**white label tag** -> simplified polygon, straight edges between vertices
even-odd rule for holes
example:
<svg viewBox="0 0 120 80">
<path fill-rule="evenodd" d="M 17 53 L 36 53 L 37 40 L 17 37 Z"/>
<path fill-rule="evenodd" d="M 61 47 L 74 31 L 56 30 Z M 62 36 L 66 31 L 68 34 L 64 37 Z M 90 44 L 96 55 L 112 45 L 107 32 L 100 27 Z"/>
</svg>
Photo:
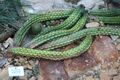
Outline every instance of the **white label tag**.
<svg viewBox="0 0 120 80">
<path fill-rule="evenodd" d="M 24 76 L 24 71 L 23 66 L 11 66 L 13 67 L 8 67 L 8 72 L 9 76 Z"/>
</svg>

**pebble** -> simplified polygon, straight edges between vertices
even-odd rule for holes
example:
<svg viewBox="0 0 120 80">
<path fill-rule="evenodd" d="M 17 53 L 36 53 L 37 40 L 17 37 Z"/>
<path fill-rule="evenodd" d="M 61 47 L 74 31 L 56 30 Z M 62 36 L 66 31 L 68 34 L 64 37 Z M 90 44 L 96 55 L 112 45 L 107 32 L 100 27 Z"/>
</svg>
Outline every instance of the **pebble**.
<svg viewBox="0 0 120 80">
<path fill-rule="evenodd" d="M 8 47 L 10 44 L 6 42 L 7 43 L 3 43 L 4 48 L 8 48 Z"/>
<path fill-rule="evenodd" d="M 118 74 L 117 69 L 112 68 L 108 71 L 108 75 L 112 76 L 116 76 Z"/>
<path fill-rule="evenodd" d="M 8 46 L 13 47 L 13 39 L 12 38 L 8 38 L 5 42 L 4 44 L 3 42 L 3 46 L 6 48 L 10 47 Z"/>
<path fill-rule="evenodd" d="M 115 41 L 120 37 L 118 36 L 111 36 L 112 40 Z"/>
<path fill-rule="evenodd" d="M 99 27 L 100 24 L 97 22 L 89 22 L 91 23 L 87 23 L 86 26 L 88 28 L 95 27 Z"/>
</svg>

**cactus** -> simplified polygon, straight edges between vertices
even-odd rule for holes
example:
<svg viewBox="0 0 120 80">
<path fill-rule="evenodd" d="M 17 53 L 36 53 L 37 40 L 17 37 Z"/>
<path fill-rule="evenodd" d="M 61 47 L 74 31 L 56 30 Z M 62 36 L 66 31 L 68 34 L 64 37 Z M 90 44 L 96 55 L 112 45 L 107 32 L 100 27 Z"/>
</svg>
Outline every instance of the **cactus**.
<svg viewBox="0 0 120 80">
<path fill-rule="evenodd" d="M 35 48 L 36 47 L 45 42 L 56 38 L 59 37 L 73 33 L 77 31 L 82 28 L 83 28 L 84 24 L 85 25 L 87 18 L 87 16 L 83 16 L 83 17 L 79 19 L 79 20 L 75 25 L 75 26 L 70 29 L 66 30 L 62 30 L 54 31 L 44 35 L 40 36 L 39 36 L 36 38 L 32 40 L 32 41 L 25 45 L 25 47 Z"/>
<path fill-rule="evenodd" d="M 120 9 L 97 9 L 99 10 L 94 10 L 90 11 L 90 14 L 96 16 L 116 16 L 120 15 Z"/>
<path fill-rule="evenodd" d="M 31 27 L 31 25 L 38 22 L 50 20 L 55 19 L 63 18 L 69 16 L 73 10 L 72 8 L 71 10 L 67 10 L 55 11 L 48 12 L 34 15 L 29 18 L 21 27 L 17 32 L 15 35 L 14 40 L 15 44 L 14 42 L 15 46 L 20 46 L 22 42 L 24 37 L 25 37 L 25 35 Z"/>
<path fill-rule="evenodd" d="M 113 17 L 99 17 L 97 18 L 105 24 L 120 24 L 120 16 L 115 16 Z"/>
<path fill-rule="evenodd" d="M 76 47 L 66 51 L 60 52 L 55 51 L 39 50 L 32 49 L 22 48 L 12 48 L 9 50 L 7 51 L 10 52 L 11 52 L 16 55 L 26 56 L 31 57 L 35 57 L 48 59 L 55 60 L 60 60 L 74 57 L 78 56 L 82 53 L 86 51 L 88 49 L 89 49 L 90 46 L 92 42 L 92 37 L 90 36 L 97 35 L 115 35 L 120 36 L 120 28 L 103 27 L 102 27 L 98 27 L 96 28 L 92 28 L 81 30 L 66 37 L 64 37 L 58 40 L 61 41 L 57 43 L 64 45 L 67 44 L 68 44 L 74 41 L 83 37 L 87 36 L 80 45 Z M 68 39 L 67 40 L 67 41 L 64 40 Z M 60 43 L 61 42 L 63 43 Z"/>
<path fill-rule="evenodd" d="M 42 46 L 42 49 L 45 49 L 49 50 L 61 47 L 65 46 L 69 44 L 82 37 L 86 35 L 116 35 L 120 36 L 120 28 L 113 28 L 109 27 L 111 28 L 107 27 L 101 27 L 99 28 L 93 28 L 81 30 L 68 36 L 62 37 L 52 41 L 44 46 Z"/>
<path fill-rule="evenodd" d="M 69 50 L 61 52 L 54 51 L 40 50 L 31 49 L 25 48 L 15 47 L 17 48 L 12 48 L 7 52 L 10 52 L 16 55 L 26 56 L 31 57 L 35 57 L 48 59 L 55 60 L 60 60 L 69 58 L 78 56 L 79 55 L 85 52 L 90 46 L 92 41 L 92 37 L 88 36 L 89 37 L 86 37 L 84 41 L 78 46 Z"/>
</svg>

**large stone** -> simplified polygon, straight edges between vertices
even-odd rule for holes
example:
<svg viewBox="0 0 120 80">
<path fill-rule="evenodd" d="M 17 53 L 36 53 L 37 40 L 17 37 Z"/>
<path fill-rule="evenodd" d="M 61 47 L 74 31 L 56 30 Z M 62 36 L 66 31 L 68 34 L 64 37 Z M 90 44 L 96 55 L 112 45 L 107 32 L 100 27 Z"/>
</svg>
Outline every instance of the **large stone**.
<svg viewBox="0 0 120 80">
<path fill-rule="evenodd" d="M 21 0 L 21 2 L 23 5 L 24 10 L 30 13 L 37 13 L 37 12 L 49 10 L 54 9 L 66 9 L 67 7 L 67 9 L 72 7 L 72 5 L 67 3 L 63 0 Z"/>
<path fill-rule="evenodd" d="M 93 67 L 99 63 L 108 63 L 114 61 L 116 61 L 118 58 L 118 52 L 114 45 L 113 46 L 112 41 L 109 37 L 103 36 L 101 37 L 97 37 L 88 51 L 88 52 L 85 53 L 75 58 L 68 59 L 64 61 L 65 65 L 65 69 L 70 77 L 75 76 L 73 75 L 80 74 L 81 72 L 85 72 L 84 71 Z"/>
<path fill-rule="evenodd" d="M 87 28 L 98 27 L 101 25 L 97 22 L 89 22 L 91 23 L 87 23 L 86 26 Z"/>
<path fill-rule="evenodd" d="M 75 75 L 76 74 L 78 74 L 85 71 L 87 69 L 89 69 L 95 66 L 95 64 L 96 66 L 98 62 L 96 60 L 94 56 L 95 55 L 92 55 L 88 53 L 85 53 L 75 58 L 69 59 L 64 61 L 65 65 L 65 70 L 69 73 L 67 74 L 71 77 Z"/>
<path fill-rule="evenodd" d="M 68 78 L 67 74 L 64 69 L 64 66 L 62 61 L 56 61 L 44 60 L 40 60 L 40 80 L 68 80 Z"/>
<path fill-rule="evenodd" d="M 92 46 L 90 52 L 91 53 L 96 56 L 96 57 L 100 62 L 104 63 L 105 62 L 116 61 L 118 58 L 118 51 L 115 46 L 115 45 L 112 44 L 112 41 L 109 37 L 105 36 L 100 36 L 102 37 L 97 37 Z"/>
</svg>

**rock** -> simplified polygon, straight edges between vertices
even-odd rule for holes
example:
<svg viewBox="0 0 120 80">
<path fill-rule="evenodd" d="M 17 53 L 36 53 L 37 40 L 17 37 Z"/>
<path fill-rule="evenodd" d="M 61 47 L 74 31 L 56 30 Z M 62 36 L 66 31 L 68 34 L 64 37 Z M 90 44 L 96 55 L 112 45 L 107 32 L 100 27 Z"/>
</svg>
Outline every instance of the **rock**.
<svg viewBox="0 0 120 80">
<path fill-rule="evenodd" d="M 69 2 L 73 4 L 77 4 L 80 0 L 66 0 L 64 1 Z"/>
<path fill-rule="evenodd" d="M 119 43 L 120 43 L 120 39 L 119 38 L 115 41 Z"/>
<path fill-rule="evenodd" d="M 110 70 L 109 68 L 108 75 L 112 76 L 116 76 L 118 73 L 117 69 L 111 68 Z"/>
<path fill-rule="evenodd" d="M 54 9 L 67 9 L 72 7 L 72 5 L 67 3 L 63 0 L 43 0 L 45 1 L 41 0 L 21 0 L 21 2 L 23 5 L 23 7 L 26 12 L 33 13 L 37 13 L 37 12 L 49 10 Z"/>
<path fill-rule="evenodd" d="M 120 51 L 120 44 L 118 43 L 116 47 L 118 51 L 119 49 Z"/>
<path fill-rule="evenodd" d="M 0 80 L 9 80 L 8 71 L 8 67 L 5 68 L 1 70 L 0 71 Z"/>
<path fill-rule="evenodd" d="M 87 10 L 94 9 L 98 9 L 100 5 L 103 5 L 104 4 L 103 0 L 80 0 L 77 5 L 83 4 Z"/>
<path fill-rule="evenodd" d="M 2 44 L 0 44 L 0 52 L 5 50 Z"/>
<path fill-rule="evenodd" d="M 101 67 L 103 70 L 109 68 L 111 64 L 106 62 L 107 63 L 103 63 L 102 62 Z"/>
<path fill-rule="evenodd" d="M 39 65 L 34 65 L 32 68 L 32 69 L 34 76 L 38 76 L 40 73 L 39 69 Z"/>
<path fill-rule="evenodd" d="M 118 59 L 118 52 L 116 48 L 115 49 L 115 45 L 112 44 L 112 41 L 109 37 L 105 36 L 100 36 L 102 37 L 97 37 L 93 44 L 92 45 L 91 50 L 90 48 L 90 53 L 91 53 L 97 57 L 95 58 L 101 62 L 101 63 L 105 63 L 115 61 Z"/>
<path fill-rule="evenodd" d="M 10 44 L 6 42 L 7 43 L 3 43 L 4 48 L 8 48 L 8 47 Z"/>
<path fill-rule="evenodd" d="M 49 10 L 54 9 L 67 9 L 72 7 L 73 6 L 77 6 L 81 4 L 83 4 L 86 8 L 88 10 L 93 8 L 94 9 L 98 9 L 99 7 L 99 5 L 103 5 L 105 3 L 101 0 L 81 0 L 77 3 L 76 4 L 78 5 L 70 4 L 72 3 L 67 3 L 63 0 L 46 0 L 48 1 L 44 0 L 45 1 L 41 0 L 21 0 L 22 5 L 23 3 L 23 8 L 26 12 L 33 13 L 37 13 L 37 12 Z"/>
<path fill-rule="evenodd" d="M 86 70 L 87 69 L 91 69 L 89 68 L 93 67 L 99 63 L 106 63 L 110 62 L 115 61 L 118 59 L 118 52 L 115 47 L 116 46 L 112 44 L 112 41 L 109 37 L 105 36 L 100 37 L 102 38 L 98 37 L 97 37 L 88 51 L 88 52 L 85 53 L 77 57 L 65 60 L 64 59 L 65 69 L 67 71 L 69 76 L 71 77 L 75 75 L 73 74 L 76 74 L 81 73 L 81 72 Z M 98 67 L 95 69 L 99 70 L 100 68 Z"/>
<path fill-rule="evenodd" d="M 120 36 L 111 36 L 112 40 L 116 41 L 119 37 Z"/>
<path fill-rule="evenodd" d="M 27 80 L 27 77 L 25 76 L 21 76 L 20 75 L 19 80 Z"/>
<path fill-rule="evenodd" d="M 2 58 L 1 60 L 0 58 L 0 68 L 1 68 L 7 63 L 8 63 L 7 59 L 6 58 Z"/>
<path fill-rule="evenodd" d="M 78 74 L 84 71 L 89 69 L 94 66 L 97 65 L 98 62 L 96 60 L 94 56 L 88 53 L 85 53 L 77 57 L 70 59 L 64 60 L 65 69 L 70 77 L 72 77 L 76 74 Z"/>
<path fill-rule="evenodd" d="M 36 77 L 32 77 L 28 80 L 37 80 Z"/>
<path fill-rule="evenodd" d="M 119 71 L 118 72 L 119 68 L 118 70 L 120 64 L 118 63 L 120 62 L 115 61 L 117 62 L 111 62 L 107 63 L 109 62 L 101 64 L 101 69 L 104 70 L 108 70 L 109 76 L 113 76 L 117 75 Z"/>
<path fill-rule="evenodd" d="M 39 70 L 40 74 L 40 80 L 68 80 L 68 78 L 67 74 L 64 69 L 64 65 L 62 61 L 57 61 L 43 60 L 44 59 L 40 60 L 40 70 L 39 68 L 40 72 Z"/>
<path fill-rule="evenodd" d="M 106 71 L 102 71 L 100 74 L 100 80 L 111 80 L 111 78 L 112 77 L 108 76 L 108 72 Z"/>
<path fill-rule="evenodd" d="M 69 80 L 84 80 L 84 77 L 81 75 L 77 76 L 75 76 Z"/>
<path fill-rule="evenodd" d="M 4 44 L 3 42 L 4 47 L 7 48 L 9 47 L 7 46 L 12 47 L 13 47 L 13 39 L 12 38 L 8 38 L 5 42 Z"/>
<path fill-rule="evenodd" d="M 115 77 L 114 75 L 113 80 L 120 80 L 120 75 L 116 76 Z"/>
<path fill-rule="evenodd" d="M 89 22 L 91 23 L 87 23 L 86 26 L 88 28 L 95 27 L 99 27 L 101 25 L 97 22 Z"/>
<path fill-rule="evenodd" d="M 28 78 L 29 78 L 33 75 L 32 70 L 28 69 L 27 69 L 23 72 L 25 72 L 25 76 Z"/>
<path fill-rule="evenodd" d="M 24 62 L 24 68 L 31 69 L 32 69 L 32 65 L 31 65 L 28 63 L 25 64 Z"/>
<path fill-rule="evenodd" d="M 94 80 L 93 76 L 88 76 L 84 79 L 87 80 Z"/>
</svg>

